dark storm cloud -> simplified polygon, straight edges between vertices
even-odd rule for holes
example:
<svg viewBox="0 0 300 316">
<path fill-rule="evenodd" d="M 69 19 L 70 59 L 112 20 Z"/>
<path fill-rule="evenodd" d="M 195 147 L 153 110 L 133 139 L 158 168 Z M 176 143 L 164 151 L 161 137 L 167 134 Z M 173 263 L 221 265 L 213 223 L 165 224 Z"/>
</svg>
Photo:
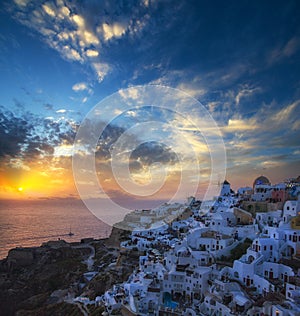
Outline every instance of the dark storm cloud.
<svg viewBox="0 0 300 316">
<path fill-rule="evenodd" d="M 23 112 L 22 115 L 16 115 L 12 112 L 2 107 L 0 109 L 0 159 L 6 157 L 12 157 L 10 158 L 21 157 L 31 159 L 40 155 L 52 155 L 54 151 L 54 147 L 62 143 L 67 144 L 72 144 L 75 134 L 74 128 L 67 122 L 55 122 L 51 120 L 38 117 L 28 112 Z"/>
<path fill-rule="evenodd" d="M 99 139 L 96 150 L 96 156 L 99 160 L 100 161 L 106 161 L 110 159 L 111 157 L 111 150 L 113 145 L 124 132 L 125 131 L 123 128 L 116 125 L 108 124 L 110 125 L 107 125 L 103 131 L 103 132 Z"/>
<path fill-rule="evenodd" d="M 18 155 L 21 151 L 21 146 L 25 143 L 26 139 L 30 137 L 30 132 L 33 128 L 33 125 L 24 118 L 19 118 L 15 117 L 13 113 L 9 111 L 3 111 L 3 107 L 1 107 L 0 118 L 0 157 L 9 156 L 14 157 Z"/>
<path fill-rule="evenodd" d="M 96 159 L 98 163 L 106 163 L 110 164 L 110 161 L 112 150 L 123 151 L 132 151 L 130 158 L 130 169 L 136 171 L 140 170 L 143 166 L 149 166 L 154 163 L 173 164 L 178 161 L 176 154 L 171 149 L 164 145 L 157 142 L 147 142 L 143 143 L 133 150 L 132 149 L 135 143 L 140 143 L 138 135 L 132 135 L 127 138 L 128 143 L 122 143 L 121 148 L 115 148 L 117 142 L 121 135 L 127 131 L 128 126 L 124 127 L 122 120 L 118 122 L 121 126 L 117 124 L 109 124 L 105 125 L 105 123 L 101 121 L 87 121 L 80 127 L 85 131 L 80 133 L 82 137 L 79 141 L 83 144 L 86 151 L 90 154 L 95 153 Z M 95 149 L 93 147 L 94 140 L 97 140 L 97 145 Z M 99 136 L 100 130 L 104 131 Z"/>
<path fill-rule="evenodd" d="M 175 153 L 171 149 L 164 145 L 157 142 L 146 142 L 137 147 L 132 153 L 130 157 L 130 169 L 136 171 L 140 170 L 144 166 L 149 166 L 155 163 L 160 163 L 168 165 L 178 162 L 178 159 Z"/>
</svg>

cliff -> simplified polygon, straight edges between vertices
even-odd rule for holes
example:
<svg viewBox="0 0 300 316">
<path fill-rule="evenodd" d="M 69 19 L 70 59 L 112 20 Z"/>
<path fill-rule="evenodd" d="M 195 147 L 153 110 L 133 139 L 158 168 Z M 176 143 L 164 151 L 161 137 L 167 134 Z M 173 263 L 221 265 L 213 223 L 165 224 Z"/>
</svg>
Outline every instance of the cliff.
<svg viewBox="0 0 300 316">
<path fill-rule="evenodd" d="M 79 305 L 69 304 L 73 301 L 67 301 L 67 297 L 73 298 L 80 295 L 93 299 L 97 296 L 101 295 L 115 283 L 125 281 L 138 263 L 138 256 L 127 251 L 120 253 L 119 248 L 120 240 L 125 238 L 129 233 L 114 227 L 109 238 L 102 240 L 85 239 L 80 243 L 68 243 L 62 240 L 48 242 L 39 247 L 17 248 L 10 250 L 6 259 L 0 261 L 0 305 L 1 315 L 19 315 L 76 315 L 81 313 Z M 95 271 L 96 276 L 89 282 L 84 276 L 88 269 L 87 259 L 92 260 L 91 269 Z M 89 306 L 90 313 L 101 314 L 102 308 L 94 306 Z"/>
</svg>

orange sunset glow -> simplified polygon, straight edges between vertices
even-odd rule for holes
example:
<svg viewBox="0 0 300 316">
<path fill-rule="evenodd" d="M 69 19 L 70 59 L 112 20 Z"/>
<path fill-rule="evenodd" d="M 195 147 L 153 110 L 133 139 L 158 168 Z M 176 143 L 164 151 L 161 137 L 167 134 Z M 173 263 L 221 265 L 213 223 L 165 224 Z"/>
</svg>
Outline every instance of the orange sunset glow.
<svg viewBox="0 0 300 316">
<path fill-rule="evenodd" d="M 72 194 L 76 193 L 73 181 L 73 178 L 71 170 L 71 162 L 69 162 L 69 168 L 59 168 L 55 166 L 59 163 L 59 158 L 53 158 L 53 161 L 49 159 L 46 163 L 38 160 L 18 167 L 17 169 L 1 170 L 0 193 L 0 198 L 9 199 L 32 199 L 42 197 L 66 197 Z"/>
<path fill-rule="evenodd" d="M 192 173 L 188 181 L 184 181 L 180 199 L 194 193 L 191 189 L 197 175 L 201 178 L 196 194 L 205 190 L 204 187 L 210 180 L 210 155 L 205 138 L 199 141 L 199 137 L 213 126 L 202 122 L 206 110 L 219 130 L 226 150 L 226 178 L 230 180 L 233 189 L 249 185 L 257 175 L 264 174 L 275 183 L 299 173 L 299 110 L 300 107 L 298 64 L 300 47 L 297 19 L 286 18 L 297 12 L 297 5 L 288 6 L 286 15 L 279 22 L 277 14 L 271 13 L 267 4 L 262 5 L 262 15 L 272 22 L 266 24 L 271 28 L 262 27 L 256 6 L 240 4 L 240 12 L 248 12 L 254 19 L 243 18 L 243 15 L 231 16 L 234 11 L 233 6 L 223 4 L 221 10 L 208 9 L 208 14 L 215 12 L 214 23 L 204 14 L 206 5 L 182 4 L 171 9 L 148 1 L 141 2 L 134 11 L 128 10 L 127 5 L 116 10 L 105 2 L 85 2 L 85 5 L 60 1 L 39 4 L 32 1 L 4 1 L 2 21 L 6 27 L 0 41 L 3 57 L 1 60 L 1 103 L 0 103 L 0 199 L 80 198 L 74 181 L 72 155 L 74 141 L 80 126 L 97 104 L 117 94 L 119 101 L 101 106 L 93 114 L 101 118 L 97 124 L 88 126 L 82 144 L 82 155 L 96 154 L 97 180 L 109 196 L 119 196 L 125 199 L 134 194 L 134 188 L 155 181 L 165 174 L 166 185 L 161 188 L 159 194 L 151 194 L 144 199 L 170 199 L 181 182 L 181 177 L 186 171 Z M 149 109 L 139 110 L 134 106 L 157 106 L 165 105 L 161 97 L 152 96 L 153 103 L 143 103 L 141 97 L 134 87 L 145 86 L 169 87 L 179 93 L 180 90 L 189 100 L 189 106 L 182 109 L 180 102 L 174 103 L 166 110 Z M 127 141 L 128 146 L 134 143 L 141 147 L 129 148 L 134 153 L 129 162 L 130 175 L 117 180 L 112 171 L 110 154 L 123 134 L 129 131 L 133 137 Z M 89 197 L 94 197 L 94 183 L 84 174 L 80 183 Z M 101 125 L 108 125 L 103 137 L 95 149 L 87 142 L 97 136 L 95 132 Z M 217 170 L 213 183 L 223 180 L 224 176 Z M 217 17 L 220 11 L 229 16 L 225 27 L 223 17 Z M 133 181 L 123 190 L 119 182 L 127 183 L 129 178 Z M 140 145 L 162 137 L 152 146 Z M 134 130 L 135 127 L 148 122 L 146 127 Z M 191 160 L 191 153 L 194 152 L 198 162 Z M 198 163 L 199 171 L 189 170 Z M 272 12 L 283 12 L 279 5 Z M 282 38 L 274 38 L 274 34 L 281 34 Z M 126 104 L 133 106 L 126 109 L 121 107 Z M 156 128 L 152 122 L 161 122 Z"/>
</svg>

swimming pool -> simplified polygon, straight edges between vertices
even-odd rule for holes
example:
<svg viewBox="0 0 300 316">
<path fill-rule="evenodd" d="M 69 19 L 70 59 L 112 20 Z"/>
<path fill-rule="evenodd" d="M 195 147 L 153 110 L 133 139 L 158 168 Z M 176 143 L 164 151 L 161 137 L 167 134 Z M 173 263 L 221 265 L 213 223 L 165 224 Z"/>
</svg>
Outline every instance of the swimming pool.
<svg viewBox="0 0 300 316">
<path fill-rule="evenodd" d="M 166 292 L 164 292 L 163 300 L 164 302 L 164 306 L 170 308 L 175 309 L 178 305 L 178 303 L 174 301 L 172 301 L 172 298 L 170 293 Z"/>
</svg>

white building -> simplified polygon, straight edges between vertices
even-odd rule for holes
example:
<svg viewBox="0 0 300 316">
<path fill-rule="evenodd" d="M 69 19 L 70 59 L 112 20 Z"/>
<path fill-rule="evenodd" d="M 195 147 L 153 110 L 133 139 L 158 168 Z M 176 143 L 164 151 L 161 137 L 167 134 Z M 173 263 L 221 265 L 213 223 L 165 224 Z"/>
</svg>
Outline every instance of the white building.
<svg viewBox="0 0 300 316">
<path fill-rule="evenodd" d="M 196 229 L 187 235 L 187 244 L 192 250 L 199 251 L 206 251 L 210 253 L 215 257 L 219 257 L 228 253 L 233 246 L 237 245 L 233 237 L 225 235 L 219 232 L 213 231 L 207 228 L 200 228 Z"/>
<path fill-rule="evenodd" d="M 221 192 L 220 191 L 220 196 L 229 196 L 231 194 L 231 190 L 230 183 L 226 180 L 225 180 L 222 185 Z"/>
<path fill-rule="evenodd" d="M 265 184 L 256 184 L 254 188 L 254 192 L 252 196 L 252 200 L 255 201 L 265 201 L 271 198 L 272 196 L 272 192 L 273 188 L 271 185 Z"/>
<path fill-rule="evenodd" d="M 185 297 L 190 300 L 197 299 L 199 300 L 206 292 L 208 288 L 208 282 L 212 267 L 201 267 L 193 268 L 188 264 L 184 265 L 176 264 L 178 265 L 173 265 L 172 269 L 167 273 L 165 275 L 163 283 L 163 291 L 171 294 L 172 297 L 177 295 Z"/>
<path fill-rule="evenodd" d="M 296 216 L 297 214 L 298 216 L 298 209 L 300 205 L 299 201 L 289 200 L 285 202 L 283 209 L 283 220 L 285 223 L 289 222 L 291 218 Z"/>
</svg>

